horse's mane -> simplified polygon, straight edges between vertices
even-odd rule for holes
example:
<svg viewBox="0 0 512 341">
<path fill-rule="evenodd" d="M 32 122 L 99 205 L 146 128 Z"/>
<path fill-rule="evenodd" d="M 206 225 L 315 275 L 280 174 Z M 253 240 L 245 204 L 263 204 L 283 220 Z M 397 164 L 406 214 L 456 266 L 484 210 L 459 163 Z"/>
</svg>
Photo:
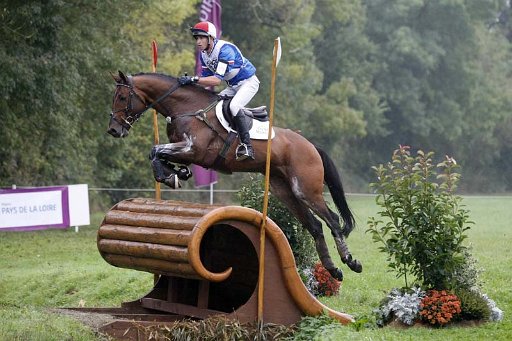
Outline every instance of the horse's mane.
<svg viewBox="0 0 512 341">
<path fill-rule="evenodd" d="M 177 77 L 176 77 L 162 73 L 153 73 L 142 72 L 132 75 L 135 76 L 150 76 L 160 78 L 167 80 L 171 80 L 176 81 Z M 206 94 L 210 96 L 217 96 L 219 92 L 216 92 L 195 84 L 194 84 L 190 86 L 194 88 L 198 91 Z"/>
</svg>

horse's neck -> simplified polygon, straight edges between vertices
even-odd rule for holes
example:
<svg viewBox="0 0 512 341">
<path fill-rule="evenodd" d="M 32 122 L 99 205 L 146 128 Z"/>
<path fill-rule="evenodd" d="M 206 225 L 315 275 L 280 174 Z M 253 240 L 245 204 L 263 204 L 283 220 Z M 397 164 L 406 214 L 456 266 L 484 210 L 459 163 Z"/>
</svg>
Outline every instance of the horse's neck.
<svg viewBox="0 0 512 341">
<path fill-rule="evenodd" d="M 194 87 L 187 87 L 181 88 L 171 95 L 166 103 L 166 107 L 170 108 L 173 116 L 179 116 L 180 114 L 191 113 L 207 108 L 215 99 L 207 93 L 203 91 Z"/>
<path fill-rule="evenodd" d="M 159 112 L 165 117 L 178 115 L 181 113 L 196 111 L 205 107 L 213 100 L 209 94 L 201 89 L 197 89 L 192 87 L 183 87 L 173 92 L 156 105 L 156 109 L 160 108 Z M 167 82 L 152 75 L 146 75 L 137 84 L 138 89 L 143 92 L 148 104 L 157 100 L 166 94 L 174 86 L 173 82 Z"/>
</svg>

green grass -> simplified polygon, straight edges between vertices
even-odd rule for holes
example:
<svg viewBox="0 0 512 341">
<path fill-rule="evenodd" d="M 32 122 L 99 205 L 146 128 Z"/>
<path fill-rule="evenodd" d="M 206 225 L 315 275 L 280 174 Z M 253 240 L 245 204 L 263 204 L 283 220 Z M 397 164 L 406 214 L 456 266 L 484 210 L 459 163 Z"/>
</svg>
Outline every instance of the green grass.
<svg viewBox="0 0 512 341">
<path fill-rule="evenodd" d="M 28 232 L 0 232 L 0 321 L 0 340 L 98 340 L 93 332 L 73 319 L 50 311 L 53 307 L 77 307 L 81 305 L 88 307 L 114 307 L 125 301 L 138 298 L 150 290 L 153 278 L 151 274 L 112 267 L 101 258 L 96 246 L 96 233 L 104 213 L 92 216 L 92 223 L 90 227 L 82 227 L 78 234 L 72 230 L 51 230 Z"/>
<path fill-rule="evenodd" d="M 72 229 L 25 232 L 0 232 L 0 340 L 100 340 L 90 329 L 71 318 L 51 311 L 51 309 L 61 307 L 76 307 L 82 304 L 86 307 L 117 307 L 122 302 L 139 298 L 151 289 L 153 278 L 151 274 L 112 267 L 101 258 L 96 248 L 96 232 L 104 213 L 93 214 L 91 227 L 82 227 L 77 234 Z M 353 328 L 337 325 L 318 330 L 316 340 L 461 340 L 512 340 L 512 321 L 510 317 L 512 306 L 512 291 L 510 287 L 510 269 L 512 265 L 511 243 L 512 197 L 465 197 L 464 201 L 475 224 L 468 233 L 474 256 L 485 271 L 482 275 L 484 292 L 492 298 L 505 313 L 504 321 L 497 323 L 486 323 L 476 327 L 453 327 L 441 329 L 416 328 L 400 329 L 390 327 L 357 331 Z M 395 278 L 394 274 L 387 272 L 385 255 L 378 252 L 377 246 L 365 232 L 367 217 L 376 215 L 377 209 L 372 196 L 349 196 L 349 202 L 357 218 L 358 226 L 348 239 L 348 244 L 354 256 L 361 260 L 364 267 L 363 274 L 357 274 L 340 265 L 346 274 L 339 297 L 320 299 L 330 307 L 360 317 L 368 315 L 391 288 L 404 286 L 403 280 Z M 331 243 L 331 253 L 338 262 L 334 248 Z"/>
</svg>

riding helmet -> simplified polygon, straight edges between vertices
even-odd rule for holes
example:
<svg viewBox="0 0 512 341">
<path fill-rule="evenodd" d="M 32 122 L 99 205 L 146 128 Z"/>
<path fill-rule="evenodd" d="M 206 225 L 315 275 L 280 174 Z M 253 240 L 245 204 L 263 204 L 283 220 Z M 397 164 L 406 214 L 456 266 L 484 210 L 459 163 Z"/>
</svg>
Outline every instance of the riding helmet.
<svg viewBox="0 0 512 341">
<path fill-rule="evenodd" d="M 217 32 L 216 28 L 214 24 L 208 21 L 202 21 L 190 28 L 191 31 L 193 36 L 210 36 L 214 38 L 215 40 L 217 37 Z"/>
</svg>

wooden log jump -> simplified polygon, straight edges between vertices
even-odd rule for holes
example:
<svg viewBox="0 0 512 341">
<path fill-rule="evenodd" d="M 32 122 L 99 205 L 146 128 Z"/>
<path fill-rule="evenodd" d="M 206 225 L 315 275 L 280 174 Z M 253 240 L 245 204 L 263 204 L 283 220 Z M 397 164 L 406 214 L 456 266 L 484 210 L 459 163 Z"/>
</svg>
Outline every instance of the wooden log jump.
<svg viewBox="0 0 512 341">
<path fill-rule="evenodd" d="M 177 201 L 167 201 L 148 199 L 127 199 L 114 206 L 106 215 L 98 233 L 98 249 L 103 258 L 113 266 L 149 272 L 158 275 L 159 279 L 150 293 L 136 301 L 124 303 L 122 308 L 147 312 L 151 311 L 195 318 L 205 318 L 220 314 L 244 322 L 255 322 L 257 317 L 257 289 L 259 265 L 259 231 L 263 217 L 260 212 L 239 206 L 216 206 Z M 264 273 L 265 281 L 263 322 L 290 325 L 297 322 L 305 315 L 313 316 L 325 313 L 345 324 L 353 321 L 352 316 L 329 309 L 308 292 L 297 272 L 294 257 L 284 234 L 272 220 L 268 219 L 266 225 L 265 269 Z"/>
</svg>

